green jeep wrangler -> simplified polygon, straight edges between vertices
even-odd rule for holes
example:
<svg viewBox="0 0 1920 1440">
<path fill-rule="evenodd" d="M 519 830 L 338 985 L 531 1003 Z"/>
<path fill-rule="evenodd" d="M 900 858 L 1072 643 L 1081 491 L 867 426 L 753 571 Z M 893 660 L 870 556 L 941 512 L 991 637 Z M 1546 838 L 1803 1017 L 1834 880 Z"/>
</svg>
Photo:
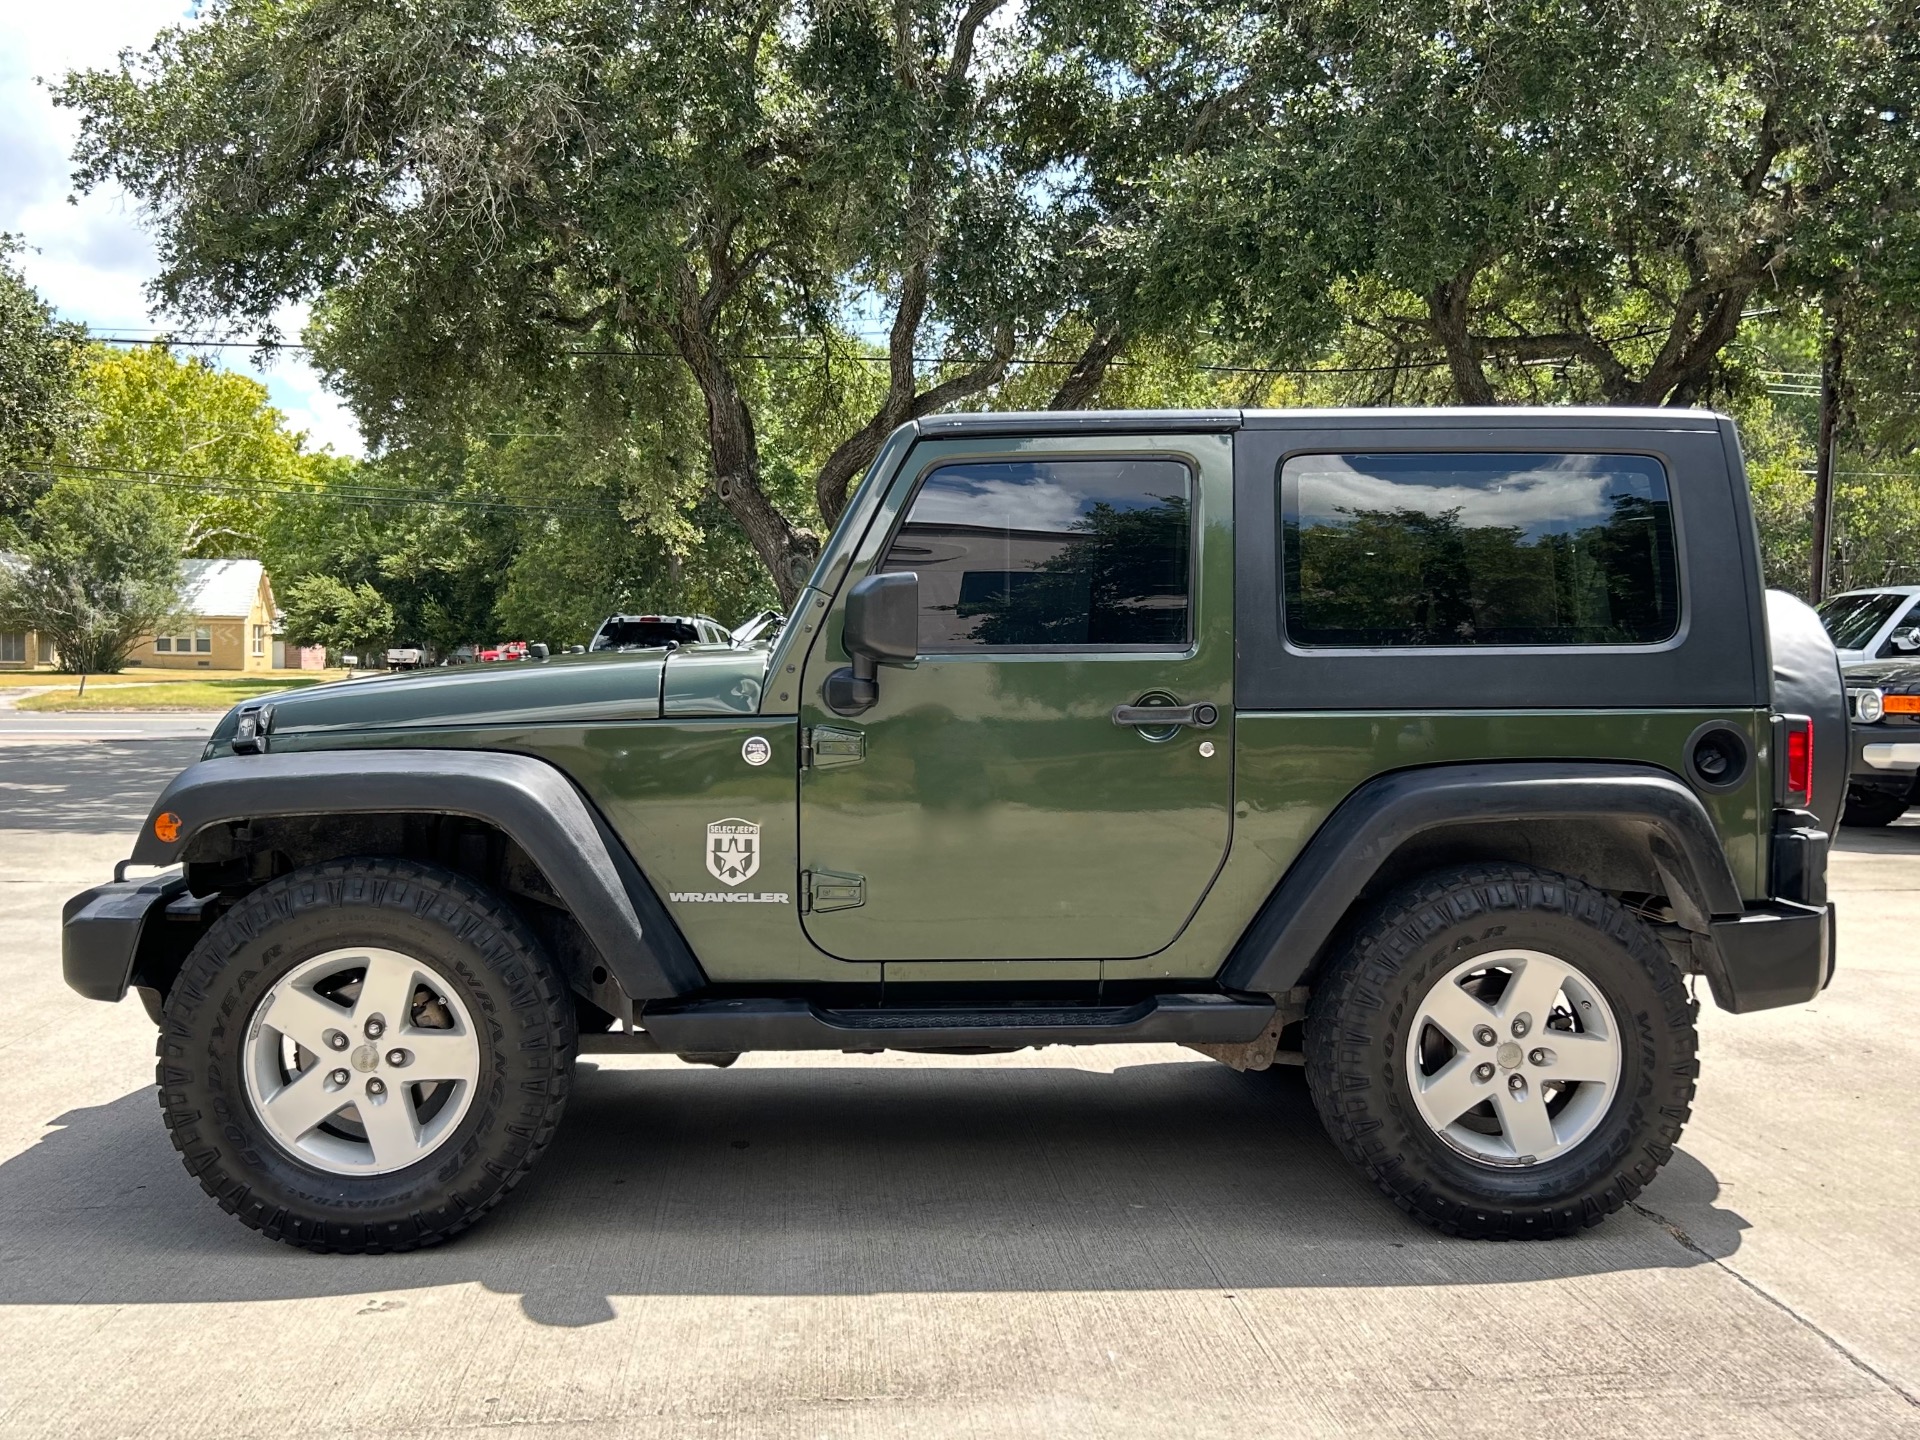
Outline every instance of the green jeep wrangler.
<svg viewBox="0 0 1920 1440">
<path fill-rule="evenodd" d="M 1673 1153 L 1695 1092 L 1695 975 L 1729 1011 L 1805 1003 L 1831 978 L 1834 931 L 1824 869 L 1847 778 L 1848 720 L 1834 648 L 1806 605 L 1765 591 L 1738 441 L 1728 419 L 1681 410 L 981 414 L 920 420 L 890 437 L 774 636 L 336 683 L 238 707 L 158 801 L 116 879 L 67 903 L 63 966 L 79 993 L 110 1002 L 136 988 L 159 1026 L 158 1096 L 175 1148 L 209 1195 L 248 1226 L 318 1251 L 398 1251 L 449 1238 L 496 1206 L 554 1139 L 579 1052 L 663 1053 L 723 1067 L 748 1050 L 986 1053 L 1057 1044 L 1171 1042 L 1247 1071 L 1300 1064 L 1332 1139 L 1405 1211 L 1452 1235 L 1564 1235 L 1623 1207 Z"/>
</svg>

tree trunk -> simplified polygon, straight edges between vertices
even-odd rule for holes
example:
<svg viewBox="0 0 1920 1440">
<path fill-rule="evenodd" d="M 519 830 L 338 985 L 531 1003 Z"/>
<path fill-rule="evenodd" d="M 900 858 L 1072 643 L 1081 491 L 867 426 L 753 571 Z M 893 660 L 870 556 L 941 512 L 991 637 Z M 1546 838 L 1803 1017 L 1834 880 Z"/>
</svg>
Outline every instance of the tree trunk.
<svg viewBox="0 0 1920 1440">
<path fill-rule="evenodd" d="M 672 327 L 673 336 L 706 401 L 709 454 L 715 492 L 739 524 L 771 576 L 783 608 L 791 608 L 820 551 L 820 539 L 810 531 L 794 526 L 772 503 L 762 489 L 756 436 L 752 417 L 721 351 L 703 327 L 684 318 Z"/>
<path fill-rule="evenodd" d="M 1497 403 L 1492 387 L 1485 373 L 1479 349 L 1471 333 L 1471 295 L 1476 269 L 1471 267 L 1454 279 L 1441 283 L 1428 297 L 1429 322 L 1432 333 L 1441 346 L 1449 367 L 1456 399 L 1466 405 L 1491 406 Z"/>
</svg>

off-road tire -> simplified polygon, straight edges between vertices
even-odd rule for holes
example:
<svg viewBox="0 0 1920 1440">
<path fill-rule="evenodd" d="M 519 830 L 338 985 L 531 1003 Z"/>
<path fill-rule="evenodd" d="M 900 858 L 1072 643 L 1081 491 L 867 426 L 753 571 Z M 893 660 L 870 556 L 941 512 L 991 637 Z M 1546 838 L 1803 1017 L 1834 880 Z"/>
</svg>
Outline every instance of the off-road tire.
<svg viewBox="0 0 1920 1440">
<path fill-rule="evenodd" d="M 381 858 L 334 861 L 299 870 L 254 890 L 217 922 L 189 955 L 165 1002 L 157 1071 L 159 1100 L 174 1146 L 203 1189 L 233 1216 L 267 1236 L 318 1252 L 375 1253 L 405 1251 L 443 1241 L 472 1225 L 506 1197 L 551 1143 L 569 1095 L 576 1035 L 570 994 L 523 923 L 498 898 L 457 874 L 411 861 Z M 303 1163 L 269 1137 L 251 1106 L 240 1067 L 246 1028 L 261 999 L 280 977 L 309 956 L 351 944 L 403 948 L 432 964 L 457 989 L 479 1033 L 481 1074 L 466 1114 L 444 1144 L 417 1164 L 386 1174 L 340 1175 Z"/>
<path fill-rule="evenodd" d="M 1860 828 L 1876 828 L 1888 826 L 1900 818 L 1910 806 L 1911 798 L 1906 791 L 1887 791 L 1849 786 L 1840 823 L 1846 826 Z"/>
<path fill-rule="evenodd" d="M 1688 1115 L 1698 1073 L 1696 1007 L 1673 963 L 1648 928 L 1611 897 L 1567 877 L 1517 866 L 1486 865 L 1432 874 L 1385 901 L 1358 929 L 1315 987 L 1305 1032 L 1306 1077 L 1316 1106 L 1332 1138 L 1400 1208 L 1445 1234 L 1486 1239 L 1546 1238 L 1575 1232 L 1628 1205 L 1670 1158 Z M 1616 1017 L 1622 1042 L 1621 1070 L 1613 1101 L 1593 1132 L 1570 1151 L 1531 1166 L 1501 1167 L 1469 1159 L 1437 1136 L 1414 1108 L 1405 1065 L 1407 1030 L 1431 984 L 1475 953 L 1528 947 L 1567 959 L 1601 988 Z"/>
</svg>

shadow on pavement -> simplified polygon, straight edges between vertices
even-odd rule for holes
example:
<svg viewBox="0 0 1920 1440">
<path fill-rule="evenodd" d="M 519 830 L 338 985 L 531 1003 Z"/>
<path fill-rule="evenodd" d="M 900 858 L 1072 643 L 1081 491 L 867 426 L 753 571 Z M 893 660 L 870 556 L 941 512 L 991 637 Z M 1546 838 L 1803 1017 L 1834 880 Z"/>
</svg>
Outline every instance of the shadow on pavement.
<svg viewBox="0 0 1920 1440">
<path fill-rule="evenodd" d="M 1515 1283 L 1613 1271 L 1686 1267 L 1733 1253 L 1745 1222 L 1714 1205 L 1720 1186 L 1701 1164 L 1680 1152 L 1643 1203 L 1682 1238 L 1630 1211 L 1578 1237 L 1549 1243 L 1477 1243 L 1442 1239 L 1404 1217 L 1341 1158 L 1322 1134 L 1298 1071 L 1246 1075 L 1195 1063 L 1148 1063 L 1109 1074 L 1061 1068 L 742 1067 L 731 1070 L 610 1070 L 585 1065 L 562 1135 L 531 1178 L 488 1221 L 444 1248 L 391 1257 L 317 1256 L 266 1241 L 223 1214 L 180 1168 L 148 1090 L 61 1117 L 62 1128 L 0 1168 L 0 1304 L 155 1304 L 350 1295 L 475 1282 L 520 1299 L 525 1314 L 542 1325 L 581 1326 L 612 1319 L 618 1295 L 771 1295 L 1248 1288 Z"/>
<path fill-rule="evenodd" d="M 0 829 L 109 833 L 134 831 L 143 823 L 154 798 L 179 771 L 200 757 L 203 740 L 141 740 L 91 743 L 9 744 L 0 748 Z"/>
<path fill-rule="evenodd" d="M 1835 849 L 1842 852 L 1873 854 L 1912 855 L 1920 852 L 1920 811 L 1910 811 L 1906 818 L 1884 827 L 1837 826 L 1834 843 Z"/>
</svg>

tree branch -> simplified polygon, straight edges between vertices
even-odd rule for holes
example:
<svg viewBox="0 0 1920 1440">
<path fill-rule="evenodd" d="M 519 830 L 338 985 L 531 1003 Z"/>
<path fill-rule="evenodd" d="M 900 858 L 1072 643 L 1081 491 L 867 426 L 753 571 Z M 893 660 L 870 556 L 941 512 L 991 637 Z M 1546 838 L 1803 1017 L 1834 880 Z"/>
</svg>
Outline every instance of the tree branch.
<svg viewBox="0 0 1920 1440">
<path fill-rule="evenodd" d="M 1098 328 L 1049 401 L 1047 407 L 1051 410 L 1081 409 L 1093 398 L 1113 361 L 1123 347 L 1123 335 L 1118 323 L 1110 322 Z"/>
<path fill-rule="evenodd" d="M 971 64 L 978 31 L 985 21 L 1009 0 L 973 0 L 959 20 L 954 46 L 946 72 L 945 83 L 950 91 L 963 81 Z"/>
</svg>

